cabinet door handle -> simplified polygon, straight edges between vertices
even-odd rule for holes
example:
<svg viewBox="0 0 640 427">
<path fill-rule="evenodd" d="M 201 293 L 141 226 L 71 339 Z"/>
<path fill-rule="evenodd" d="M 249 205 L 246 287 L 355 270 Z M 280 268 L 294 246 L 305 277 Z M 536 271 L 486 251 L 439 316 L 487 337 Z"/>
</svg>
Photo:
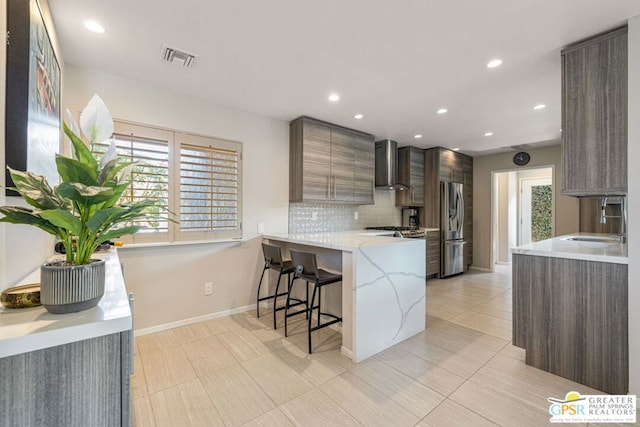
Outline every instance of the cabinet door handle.
<svg viewBox="0 0 640 427">
<path fill-rule="evenodd" d="M 330 175 L 327 175 L 326 180 L 326 199 L 329 200 L 331 199 L 330 188 L 330 182 L 331 178 Z"/>
<path fill-rule="evenodd" d="M 333 200 L 336 200 L 337 198 L 337 181 L 335 176 L 333 176 Z"/>
</svg>

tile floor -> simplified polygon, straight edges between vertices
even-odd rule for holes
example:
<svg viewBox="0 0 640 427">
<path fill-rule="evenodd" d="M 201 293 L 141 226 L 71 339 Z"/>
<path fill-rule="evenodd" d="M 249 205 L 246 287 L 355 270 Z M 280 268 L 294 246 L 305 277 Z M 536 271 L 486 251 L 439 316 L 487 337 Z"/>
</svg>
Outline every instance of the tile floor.
<svg viewBox="0 0 640 427">
<path fill-rule="evenodd" d="M 501 267 L 494 273 L 473 272 L 445 280 L 430 280 L 427 287 L 427 330 L 359 364 L 355 364 L 340 354 L 341 334 L 327 328 L 314 334 L 314 355 L 307 355 L 305 325 L 301 320 L 295 323 L 289 338 L 284 339 L 282 326 L 273 331 L 271 311 L 257 319 L 254 311 L 211 320 L 137 338 L 135 349 L 135 374 L 132 378 L 133 422 L 134 426 L 362 426 L 540 426 L 549 424 L 547 397 L 563 397 L 568 391 L 575 390 L 583 394 L 601 394 L 589 388 L 525 365 L 524 351 L 511 345 L 511 288 L 510 267 Z"/>
</svg>

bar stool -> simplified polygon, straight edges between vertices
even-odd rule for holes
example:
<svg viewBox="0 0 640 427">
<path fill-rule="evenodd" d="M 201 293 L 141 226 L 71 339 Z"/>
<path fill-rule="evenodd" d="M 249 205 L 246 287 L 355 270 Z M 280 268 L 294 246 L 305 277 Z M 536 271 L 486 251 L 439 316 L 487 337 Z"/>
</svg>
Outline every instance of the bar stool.
<svg viewBox="0 0 640 427">
<path fill-rule="evenodd" d="M 285 338 L 288 334 L 287 323 L 288 317 L 294 316 L 304 312 L 307 313 L 308 325 L 308 353 L 312 354 L 312 343 L 311 334 L 312 332 L 342 321 L 342 317 L 327 313 L 321 311 L 321 298 L 322 287 L 342 281 L 342 275 L 329 272 L 317 267 L 317 261 L 315 253 L 304 252 L 292 249 L 290 251 L 293 264 L 295 268 L 294 278 L 289 287 L 289 294 L 285 306 Z M 290 295 L 293 287 L 293 282 L 298 278 L 304 280 L 307 286 L 307 309 L 289 313 L 288 311 L 291 306 L 288 302 L 292 299 Z M 317 321 L 317 325 L 312 327 L 313 310 L 318 309 Z M 308 300 L 309 288 L 310 283 L 314 284 L 312 297 L 310 301 Z M 334 319 L 326 322 L 321 323 L 321 314 Z M 314 305 L 316 294 L 318 294 L 318 304 Z"/>
<path fill-rule="evenodd" d="M 277 307 L 277 298 L 281 296 L 288 296 L 290 288 L 292 284 L 291 273 L 294 273 L 294 267 L 292 261 L 287 260 L 283 260 L 280 247 L 262 242 L 265 263 L 258 286 L 257 295 L 257 300 L 256 313 L 258 318 L 260 317 L 259 310 L 260 302 L 266 300 L 273 299 L 273 321 L 274 329 L 277 329 L 276 324 L 276 315 L 277 311 L 285 310 L 285 306 Z M 279 272 L 276 288 L 273 295 L 269 295 L 264 297 L 260 297 L 260 292 L 261 286 L 265 272 L 270 269 L 274 270 Z M 282 293 L 278 293 L 281 279 L 284 274 L 287 274 L 287 291 Z M 298 299 L 292 299 L 296 302 L 290 306 L 296 306 L 302 304 L 307 304 L 306 301 L 302 301 Z"/>
</svg>

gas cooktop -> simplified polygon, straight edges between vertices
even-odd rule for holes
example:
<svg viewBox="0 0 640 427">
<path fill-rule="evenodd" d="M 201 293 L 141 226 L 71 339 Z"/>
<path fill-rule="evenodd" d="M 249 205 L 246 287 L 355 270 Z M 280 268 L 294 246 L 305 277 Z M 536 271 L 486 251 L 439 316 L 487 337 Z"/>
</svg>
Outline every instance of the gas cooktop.
<svg viewBox="0 0 640 427">
<path fill-rule="evenodd" d="M 397 237 L 410 238 L 425 238 L 426 234 L 423 228 L 412 226 L 378 226 L 374 227 L 366 227 L 366 229 L 374 230 L 389 231 L 395 231 Z"/>
</svg>

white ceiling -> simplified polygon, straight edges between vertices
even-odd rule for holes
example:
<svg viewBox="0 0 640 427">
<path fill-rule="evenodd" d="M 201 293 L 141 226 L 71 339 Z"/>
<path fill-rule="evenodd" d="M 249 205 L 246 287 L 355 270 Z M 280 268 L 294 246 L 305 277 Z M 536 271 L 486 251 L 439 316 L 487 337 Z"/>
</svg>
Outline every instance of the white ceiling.
<svg viewBox="0 0 640 427">
<path fill-rule="evenodd" d="M 625 23 L 627 19 L 640 14 L 640 0 L 256 0 L 49 0 L 65 62 L 145 81 L 220 104 L 289 121 L 303 114 L 396 140 L 402 145 L 458 147 L 471 153 L 502 147 L 552 141 L 560 138 L 560 49 L 566 45 Z M 161 61 L 162 44 L 199 54 L 195 65 L 187 70 Z M 103 24 L 107 31 L 102 36 L 85 31 L 82 20 L 91 18 Z M 497 56 L 505 61 L 501 67 L 491 70 L 485 64 Z M 331 92 L 339 93 L 342 99 L 333 105 L 326 99 Z M 541 102 L 548 108 L 536 112 L 531 108 Z M 449 109 L 446 115 L 435 114 L 440 107 Z M 365 114 L 362 120 L 353 119 L 355 113 Z M 413 134 L 423 134 L 422 140 L 413 139 Z M 492 137 L 482 136 L 490 130 Z"/>
</svg>

